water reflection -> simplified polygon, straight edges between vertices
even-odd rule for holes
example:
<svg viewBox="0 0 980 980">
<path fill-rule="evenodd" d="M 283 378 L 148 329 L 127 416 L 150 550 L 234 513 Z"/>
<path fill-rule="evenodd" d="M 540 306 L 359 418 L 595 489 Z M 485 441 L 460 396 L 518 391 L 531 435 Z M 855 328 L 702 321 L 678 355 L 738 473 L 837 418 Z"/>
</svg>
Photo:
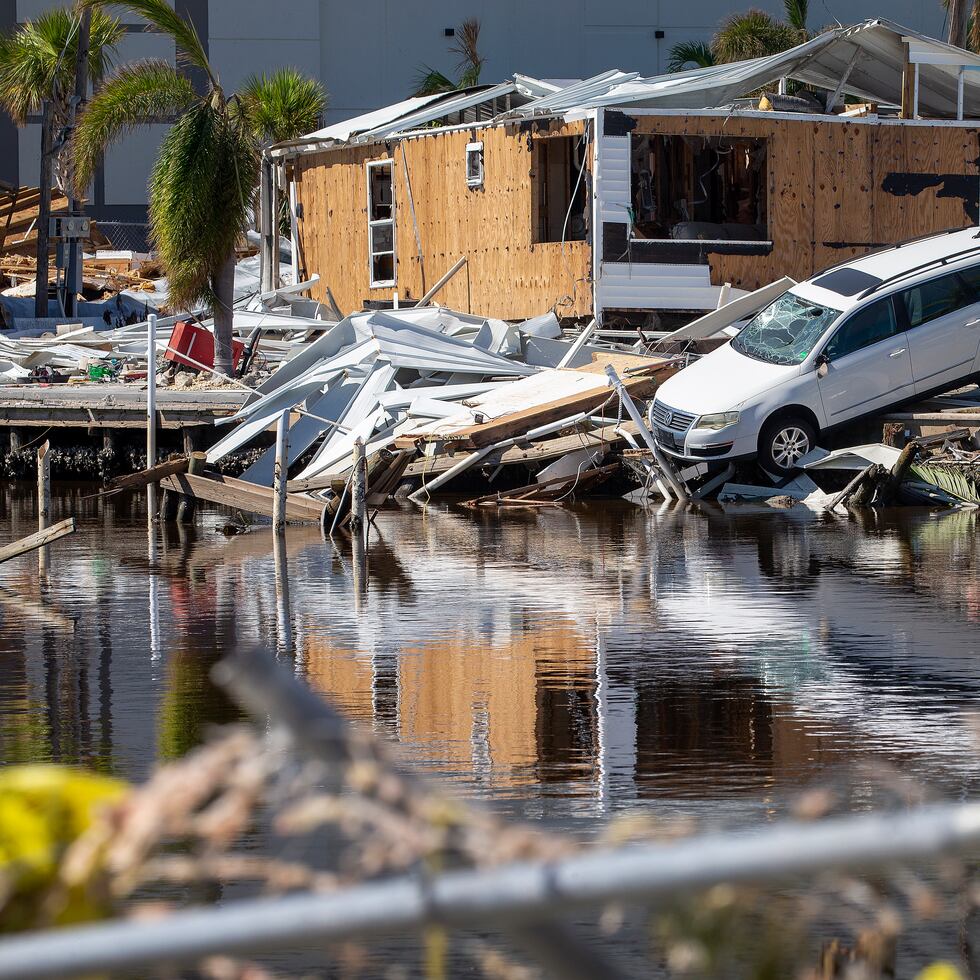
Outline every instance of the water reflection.
<svg viewBox="0 0 980 980">
<path fill-rule="evenodd" d="M 975 790 L 978 771 L 967 715 L 977 702 L 976 658 L 980 594 L 976 562 L 976 514 L 902 511 L 858 519 L 711 507 L 649 511 L 623 504 L 493 515 L 435 507 L 381 512 L 363 562 L 342 542 L 324 541 L 318 528 L 289 528 L 281 553 L 267 529 L 228 539 L 215 532 L 216 515 L 205 513 L 198 528 L 148 528 L 138 500 L 84 500 L 71 490 L 56 505 L 78 516 L 80 531 L 53 550 L 48 588 L 39 592 L 36 562 L 14 562 L 0 570 L 0 746 L 5 761 L 52 758 L 98 765 L 133 776 L 195 745 L 209 724 L 236 718 L 238 713 L 208 681 L 209 666 L 236 643 L 257 641 L 274 648 L 355 718 L 401 743 L 413 757 L 481 793 L 559 815 L 594 815 L 627 804 L 698 809 L 735 818 L 764 810 L 811 780 L 833 778 L 859 761 L 891 765 L 949 795 Z M 12 535 L 33 521 L 29 496 L 7 488 L 3 501 Z"/>
</svg>

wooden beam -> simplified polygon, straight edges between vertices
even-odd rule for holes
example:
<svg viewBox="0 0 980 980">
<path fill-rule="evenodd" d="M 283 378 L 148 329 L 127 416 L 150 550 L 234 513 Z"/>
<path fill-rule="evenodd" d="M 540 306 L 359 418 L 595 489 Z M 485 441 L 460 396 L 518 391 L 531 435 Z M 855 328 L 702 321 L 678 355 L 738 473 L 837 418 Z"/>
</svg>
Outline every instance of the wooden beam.
<svg viewBox="0 0 980 980">
<path fill-rule="evenodd" d="M 445 433 L 434 432 L 402 436 L 394 441 L 397 448 L 410 448 L 421 442 L 442 442 L 461 449 L 476 449 L 519 436 L 523 433 L 580 413 L 596 410 L 608 399 L 617 397 L 611 388 L 603 386 L 507 414 L 491 421 Z M 679 369 L 679 363 L 666 362 L 661 366 L 653 368 L 650 373 L 624 381 L 623 386 L 629 395 L 642 398 L 653 393 L 661 382 Z"/>
<path fill-rule="evenodd" d="M 75 518 L 70 518 L 57 524 L 0 548 L 0 563 L 4 562 L 44 546 L 69 535 L 76 531 Z"/>
<path fill-rule="evenodd" d="M 165 477 L 188 471 L 189 462 L 187 457 L 181 457 L 177 459 L 168 460 L 140 472 L 115 478 L 110 483 L 110 488 L 116 490 L 142 488 L 151 483 L 158 483 Z"/>
<path fill-rule="evenodd" d="M 274 504 L 272 489 L 213 473 L 203 476 L 181 473 L 166 477 L 159 482 L 163 488 L 234 509 L 273 518 Z M 296 494 L 289 494 L 286 503 L 286 522 L 319 523 L 325 505 L 323 501 Z"/>
</svg>

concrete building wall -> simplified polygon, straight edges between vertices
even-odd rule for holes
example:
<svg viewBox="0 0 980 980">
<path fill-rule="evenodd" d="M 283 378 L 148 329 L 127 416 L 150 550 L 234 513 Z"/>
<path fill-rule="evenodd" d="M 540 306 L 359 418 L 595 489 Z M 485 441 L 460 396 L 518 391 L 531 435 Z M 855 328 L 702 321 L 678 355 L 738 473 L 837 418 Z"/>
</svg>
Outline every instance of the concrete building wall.
<svg viewBox="0 0 980 980">
<path fill-rule="evenodd" d="M 730 12 L 758 6 L 781 16 L 782 0 L 694 0 L 685 4 L 670 0 L 453 0 L 205 0 L 174 0 L 178 9 L 194 20 L 225 88 L 233 89 L 251 74 L 290 65 L 321 79 L 331 97 L 326 121 L 337 121 L 409 96 L 420 68 L 426 64 L 454 78 L 458 57 L 450 50 L 455 41 L 445 33 L 470 16 L 482 22 L 480 49 L 486 59 L 482 79 L 497 82 L 517 72 L 548 78 L 580 78 L 614 67 L 650 75 L 665 71 L 671 46 L 682 40 L 708 39 Z M 90 210 L 97 216 L 139 221 L 145 217 L 146 180 L 164 128 L 157 125 L 145 133 L 134 134 L 112 149 L 93 189 Z M 810 29 L 882 15 L 912 29 L 940 37 L 944 24 L 944 10 L 939 0 L 892 0 L 887 5 L 869 0 L 817 0 L 811 6 Z M 30 185 L 37 182 L 39 137 L 37 120 L 19 131 L 0 114 L 0 180 Z M 119 60 L 146 57 L 173 57 L 173 44 L 146 32 L 138 17 L 121 14 L 130 31 L 121 48 Z M 0 32 L 59 4 L 54 0 L 0 0 Z"/>
</svg>

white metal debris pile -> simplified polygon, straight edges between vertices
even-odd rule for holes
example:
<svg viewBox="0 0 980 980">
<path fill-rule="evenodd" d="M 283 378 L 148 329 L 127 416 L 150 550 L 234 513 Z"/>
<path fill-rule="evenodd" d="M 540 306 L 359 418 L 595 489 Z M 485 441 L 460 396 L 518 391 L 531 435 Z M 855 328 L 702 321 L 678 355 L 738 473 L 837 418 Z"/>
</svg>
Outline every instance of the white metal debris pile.
<svg viewBox="0 0 980 980">
<path fill-rule="evenodd" d="M 677 368 L 673 360 L 588 345 L 589 331 L 566 341 L 553 312 L 517 325 L 436 307 L 355 313 L 328 327 L 317 340 L 299 346 L 257 389 L 253 398 L 227 422 L 234 427 L 207 452 L 212 467 L 258 439 L 289 412 L 288 465 L 293 468 L 290 490 L 334 498 L 352 472 L 356 442 L 380 465 L 399 458 L 401 474 L 417 482 L 419 491 L 434 490 L 479 461 L 495 470 L 514 462 L 529 468 L 582 450 L 570 472 L 540 490 L 564 489 L 565 484 L 593 485 L 608 448 L 631 436 L 618 414 L 618 403 L 605 370 L 609 364 L 624 372 L 628 389 L 650 394 L 659 379 Z M 270 447 L 242 475 L 242 480 L 268 488 L 273 482 L 276 447 Z"/>
</svg>

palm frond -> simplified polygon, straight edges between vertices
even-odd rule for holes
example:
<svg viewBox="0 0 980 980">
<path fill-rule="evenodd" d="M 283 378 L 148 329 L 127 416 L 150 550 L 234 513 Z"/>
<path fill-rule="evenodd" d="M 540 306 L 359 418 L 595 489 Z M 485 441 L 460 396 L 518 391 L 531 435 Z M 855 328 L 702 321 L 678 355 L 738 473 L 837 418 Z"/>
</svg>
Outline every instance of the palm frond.
<svg viewBox="0 0 980 980">
<path fill-rule="evenodd" d="M 673 73 L 693 68 L 710 67 L 716 63 L 710 45 L 702 41 L 687 41 L 677 43 L 670 48 L 667 71 Z"/>
<path fill-rule="evenodd" d="M 58 94 L 65 99 L 73 90 L 80 20 L 77 10 L 55 9 L 22 24 L 11 35 L 0 39 L 0 105 L 21 126 L 29 115 L 39 112 L 42 101 Z M 93 81 L 100 81 L 111 63 L 114 50 L 125 32 L 119 20 L 97 10 L 92 16 L 89 53 L 89 74 Z"/>
<path fill-rule="evenodd" d="M 203 302 L 215 305 L 218 301 L 213 286 L 218 273 L 249 224 L 251 196 L 259 178 L 259 155 L 251 132 L 208 99 L 198 102 L 180 117 L 165 136 L 151 174 L 149 207 L 152 239 L 167 268 L 171 300 L 175 305 L 187 307 Z"/>
<path fill-rule="evenodd" d="M 415 87 L 411 95 L 418 97 L 454 91 L 457 89 L 457 84 L 450 79 L 444 74 L 436 69 L 423 65 L 418 70 L 416 74 Z"/>
<path fill-rule="evenodd" d="M 72 141 L 72 156 L 76 189 L 80 192 L 88 185 L 106 148 L 132 129 L 146 125 L 148 118 L 168 116 L 187 109 L 198 99 L 190 81 L 167 62 L 147 60 L 125 65 L 109 78 L 89 103 L 80 117 Z"/>
<path fill-rule="evenodd" d="M 727 63 L 772 55 L 794 46 L 800 40 L 797 31 L 789 25 L 781 22 L 762 10 L 752 9 L 732 15 L 723 22 L 711 42 L 712 53 L 718 63 Z"/>
<path fill-rule="evenodd" d="M 247 122 L 256 138 L 261 142 L 271 144 L 297 138 L 318 129 L 327 101 L 327 97 L 320 83 L 291 68 L 282 68 L 269 75 L 251 75 L 236 93 Z"/>
<path fill-rule="evenodd" d="M 958 467 L 939 464 L 917 463 L 910 468 L 910 473 L 921 481 L 938 487 L 949 495 L 969 504 L 980 505 L 980 486 Z"/>
<path fill-rule="evenodd" d="M 791 27 L 802 34 L 807 33 L 808 9 L 808 0 L 784 0 L 784 7 L 786 15 L 786 20 Z"/>
<path fill-rule="evenodd" d="M 221 88 L 213 71 L 203 45 L 195 27 L 189 20 L 183 17 L 165 0 L 79 0 L 82 5 L 92 7 L 121 7 L 147 20 L 150 24 L 174 39 L 177 45 L 179 60 L 193 65 L 206 72 L 214 89 Z"/>
<path fill-rule="evenodd" d="M 449 49 L 460 55 L 460 60 L 457 66 L 457 70 L 460 74 L 459 88 L 471 87 L 478 84 L 485 58 L 480 55 L 478 48 L 479 38 L 481 27 L 479 21 L 473 17 L 464 21 L 456 31 L 457 43 Z"/>
</svg>

